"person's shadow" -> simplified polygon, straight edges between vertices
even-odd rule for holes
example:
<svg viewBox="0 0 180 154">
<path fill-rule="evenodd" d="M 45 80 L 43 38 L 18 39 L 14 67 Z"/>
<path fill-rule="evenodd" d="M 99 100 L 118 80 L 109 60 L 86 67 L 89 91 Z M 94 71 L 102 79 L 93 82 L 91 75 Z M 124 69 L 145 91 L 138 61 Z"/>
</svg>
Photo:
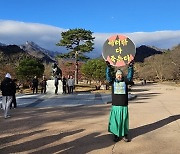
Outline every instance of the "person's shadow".
<svg viewBox="0 0 180 154">
<path fill-rule="evenodd" d="M 156 122 L 146 125 L 142 126 L 132 129 L 129 130 L 129 135 L 130 139 L 131 139 L 135 138 L 139 136 L 155 130 L 164 126 L 179 119 L 180 119 L 180 114 L 178 115 L 176 115 L 170 116 L 166 118 Z"/>
<path fill-rule="evenodd" d="M 112 139 L 112 135 L 110 134 L 101 135 L 101 133 L 99 132 L 95 132 L 84 136 L 80 138 L 78 138 L 72 141 L 63 143 L 58 145 L 49 147 L 35 152 L 30 153 L 30 154 L 47 153 L 53 153 L 70 154 L 85 154 L 94 150 L 102 149 L 104 148 L 115 144 Z"/>
<path fill-rule="evenodd" d="M 63 143 L 59 145 L 53 146 L 33 153 L 46 153 L 44 152 L 53 153 L 58 153 L 56 152 L 63 153 L 69 153 L 77 154 L 75 153 L 82 154 L 87 153 L 95 150 L 99 150 L 109 146 L 111 146 L 115 144 L 115 142 L 113 142 L 112 134 L 107 134 L 103 135 L 102 136 L 100 132 L 96 132 L 89 134 L 82 137 L 69 142 Z M 130 139 L 132 139 L 139 136 L 155 130 L 164 126 L 179 119 L 180 119 L 180 115 L 176 115 L 172 116 L 169 116 L 169 117 L 153 123 L 135 128 L 130 130 Z"/>
<path fill-rule="evenodd" d="M 112 141 L 112 134 L 107 134 L 103 135 L 102 136 L 100 132 L 93 132 L 95 133 L 88 134 L 86 135 L 71 141 L 68 141 L 58 145 L 52 145 L 43 149 L 35 151 L 36 152 L 31 152 L 31 154 L 42 153 L 69 153 L 76 154 L 76 153 L 80 154 L 84 154 L 95 150 L 99 150 L 107 147 L 112 146 L 116 143 Z M 61 133 L 53 135 L 40 138 L 16 145 L 13 145 L 7 148 L 4 148 L 0 150 L 2 152 L 7 152 L 5 153 L 12 152 L 24 152 L 28 150 L 35 149 L 39 147 L 43 147 L 44 146 L 62 139 L 62 138 L 79 133 L 80 133 L 86 130 L 82 129 L 74 131 Z M 179 119 L 180 119 L 180 114 L 178 115 L 174 115 L 153 123 L 135 128 L 134 129 L 130 129 L 130 133 L 129 134 L 131 139 L 135 138 L 139 136 L 155 130 L 175 121 Z"/>
</svg>

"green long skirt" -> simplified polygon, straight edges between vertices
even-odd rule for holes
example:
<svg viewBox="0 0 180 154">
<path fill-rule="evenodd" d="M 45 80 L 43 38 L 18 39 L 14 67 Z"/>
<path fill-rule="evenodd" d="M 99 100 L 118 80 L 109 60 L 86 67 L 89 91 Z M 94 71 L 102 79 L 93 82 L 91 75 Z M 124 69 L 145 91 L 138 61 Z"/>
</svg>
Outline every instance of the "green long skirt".
<svg viewBox="0 0 180 154">
<path fill-rule="evenodd" d="M 129 126 L 129 121 L 128 106 L 112 106 L 111 109 L 110 113 L 109 122 L 108 131 L 119 137 L 123 136 L 128 134 Z"/>
</svg>

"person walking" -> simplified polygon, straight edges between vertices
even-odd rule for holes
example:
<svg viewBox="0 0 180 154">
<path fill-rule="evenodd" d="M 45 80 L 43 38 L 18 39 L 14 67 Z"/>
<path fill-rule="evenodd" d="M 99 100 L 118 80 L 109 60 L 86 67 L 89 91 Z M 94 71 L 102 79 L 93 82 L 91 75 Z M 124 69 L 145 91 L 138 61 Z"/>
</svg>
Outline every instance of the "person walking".
<svg viewBox="0 0 180 154">
<path fill-rule="evenodd" d="M 128 70 L 128 74 L 126 78 L 123 73 L 119 68 L 116 72 L 114 76 L 113 74 L 113 70 L 110 65 L 109 62 L 105 62 L 107 63 L 106 74 L 106 78 L 112 86 L 112 105 L 110 113 L 109 121 L 108 130 L 110 133 L 114 134 L 114 141 L 117 142 L 118 142 L 122 137 L 125 142 L 130 142 L 130 139 L 128 138 L 129 124 L 128 102 L 128 86 L 126 86 L 132 82 L 129 81 L 132 81 L 133 70 L 133 66 L 134 65 L 130 64 Z"/>
<path fill-rule="evenodd" d="M 68 83 L 69 93 L 73 93 L 74 85 L 74 81 L 73 76 L 70 76 L 70 77 L 67 82 L 68 82 L 67 85 Z"/>
<path fill-rule="evenodd" d="M 13 95 L 14 95 L 16 90 L 16 86 L 12 79 L 11 80 L 11 76 L 8 72 L 5 76 L 4 80 L 1 83 L 0 90 L 1 88 L 2 94 L 2 107 L 4 111 L 4 117 L 5 119 L 10 117 L 9 113 L 10 105 L 13 99 Z"/>
<path fill-rule="evenodd" d="M 36 91 L 36 95 L 38 92 L 38 81 L 37 76 L 34 76 L 33 81 L 32 79 L 32 83 L 33 95 Z"/>
</svg>

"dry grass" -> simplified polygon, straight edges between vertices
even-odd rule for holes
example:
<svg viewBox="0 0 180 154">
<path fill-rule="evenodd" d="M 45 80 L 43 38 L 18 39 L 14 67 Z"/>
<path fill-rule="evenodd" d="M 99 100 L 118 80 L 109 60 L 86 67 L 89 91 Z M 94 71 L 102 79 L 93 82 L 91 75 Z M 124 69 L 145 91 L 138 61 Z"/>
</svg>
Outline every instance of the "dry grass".
<svg viewBox="0 0 180 154">
<path fill-rule="evenodd" d="M 96 90 L 95 85 L 91 84 L 93 85 L 85 84 L 79 83 L 81 84 L 76 85 L 75 87 L 75 91 L 78 92 L 85 92 L 100 93 L 110 93 L 110 90 Z"/>
</svg>

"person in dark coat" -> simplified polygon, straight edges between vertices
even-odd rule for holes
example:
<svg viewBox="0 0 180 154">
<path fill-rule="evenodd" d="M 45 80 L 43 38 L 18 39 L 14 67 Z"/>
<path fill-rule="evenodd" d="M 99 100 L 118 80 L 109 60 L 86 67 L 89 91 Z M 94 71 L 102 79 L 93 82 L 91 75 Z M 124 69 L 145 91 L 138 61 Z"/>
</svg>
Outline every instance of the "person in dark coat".
<svg viewBox="0 0 180 154">
<path fill-rule="evenodd" d="M 45 95 L 46 91 L 47 81 L 44 75 L 43 78 L 41 82 L 41 93 L 44 93 Z"/>
<path fill-rule="evenodd" d="M 4 79 L 1 83 L 1 84 L 0 88 L 2 92 L 2 105 L 4 112 L 4 117 L 5 119 L 10 117 L 9 112 L 11 101 L 12 103 L 13 95 L 14 95 L 16 90 L 16 86 L 12 79 L 11 80 L 11 75 L 8 73 L 7 73 Z"/>
<path fill-rule="evenodd" d="M 56 75 L 54 80 L 55 90 L 55 94 L 58 94 L 58 90 L 59 80 L 58 76 Z"/>
<path fill-rule="evenodd" d="M 32 81 L 32 83 L 33 95 L 36 91 L 36 95 L 38 92 L 38 81 L 37 76 L 35 76 Z"/>
<path fill-rule="evenodd" d="M 67 91 L 68 95 L 70 93 L 69 89 L 70 90 L 68 83 L 69 78 L 70 80 L 70 75 L 68 75 L 67 78 L 66 87 L 67 85 Z"/>
<path fill-rule="evenodd" d="M 67 94 L 66 93 L 67 80 L 64 75 L 62 79 L 63 89 L 63 94 Z"/>
<path fill-rule="evenodd" d="M 12 109 L 12 105 L 14 109 L 17 107 L 16 94 L 16 89 L 15 92 L 13 95 L 13 97 L 12 101 L 10 105 L 10 109 Z M 18 87 L 16 83 L 17 81 L 17 79 L 14 79 L 13 81 L 15 84 L 17 90 L 18 88 Z"/>
<path fill-rule="evenodd" d="M 130 140 L 128 137 L 129 126 L 129 122 L 128 103 L 128 84 L 130 84 L 132 80 L 133 72 L 132 74 L 133 69 L 133 65 L 129 65 L 127 78 L 120 69 L 116 71 L 116 73 L 114 77 L 113 74 L 112 69 L 109 63 L 107 62 L 106 74 L 106 78 L 112 86 L 112 105 L 110 113 L 108 129 L 108 131 L 114 134 L 114 141 L 117 142 L 121 139 L 122 137 L 125 142 L 129 142 Z"/>
</svg>

